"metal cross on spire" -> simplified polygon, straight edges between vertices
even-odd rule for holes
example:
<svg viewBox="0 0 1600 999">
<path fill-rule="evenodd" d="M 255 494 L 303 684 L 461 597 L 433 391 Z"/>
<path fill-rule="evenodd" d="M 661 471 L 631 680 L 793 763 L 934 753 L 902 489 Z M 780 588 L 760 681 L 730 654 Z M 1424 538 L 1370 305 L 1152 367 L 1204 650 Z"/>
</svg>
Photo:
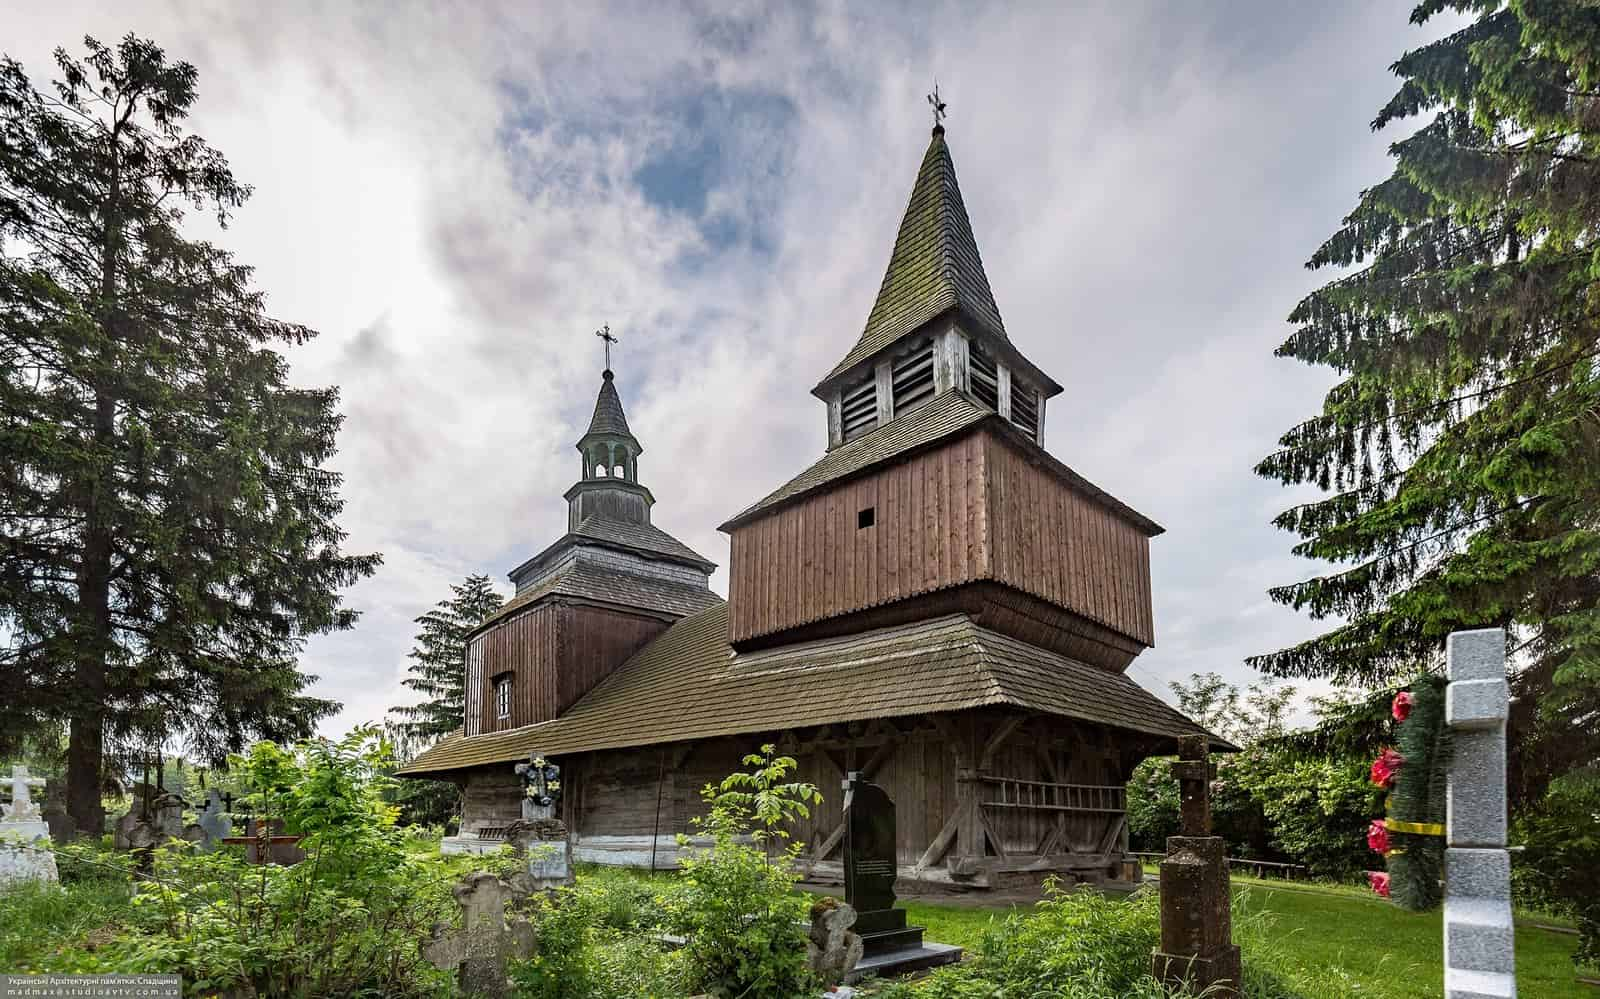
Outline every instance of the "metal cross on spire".
<svg viewBox="0 0 1600 999">
<path fill-rule="evenodd" d="M 936 79 L 934 89 L 927 97 L 927 101 L 932 108 L 936 130 L 942 130 L 942 123 L 947 114 L 947 104 L 941 99 Z"/>
<path fill-rule="evenodd" d="M 595 331 L 595 335 L 600 338 L 605 342 L 605 371 L 611 371 L 611 359 L 610 350 L 613 343 L 619 342 L 619 338 L 610 333 L 609 326 L 607 323 L 601 330 Z"/>
</svg>

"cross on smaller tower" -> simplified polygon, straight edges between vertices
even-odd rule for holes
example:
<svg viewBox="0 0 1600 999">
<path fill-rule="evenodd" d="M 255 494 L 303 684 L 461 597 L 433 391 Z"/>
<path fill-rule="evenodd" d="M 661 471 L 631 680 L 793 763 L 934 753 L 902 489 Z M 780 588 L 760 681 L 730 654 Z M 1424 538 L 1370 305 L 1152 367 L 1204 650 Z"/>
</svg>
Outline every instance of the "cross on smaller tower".
<svg viewBox="0 0 1600 999">
<path fill-rule="evenodd" d="M 941 99 L 937 82 L 936 80 L 934 89 L 927 97 L 927 101 L 932 108 L 935 124 L 935 131 L 943 129 L 942 123 L 947 114 L 947 104 Z"/>
<path fill-rule="evenodd" d="M 595 335 L 600 338 L 605 342 L 605 371 L 611 371 L 611 356 L 610 354 L 611 344 L 619 342 L 619 338 L 610 333 L 608 323 L 602 327 L 602 330 L 596 331 Z"/>
</svg>

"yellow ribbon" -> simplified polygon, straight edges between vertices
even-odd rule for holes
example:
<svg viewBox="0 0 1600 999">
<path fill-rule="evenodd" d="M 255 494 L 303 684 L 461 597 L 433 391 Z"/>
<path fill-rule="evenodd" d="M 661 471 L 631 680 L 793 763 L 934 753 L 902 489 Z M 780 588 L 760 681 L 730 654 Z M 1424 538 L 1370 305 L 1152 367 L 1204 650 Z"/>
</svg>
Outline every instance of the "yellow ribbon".
<svg viewBox="0 0 1600 999">
<path fill-rule="evenodd" d="M 1444 836 L 1446 832 L 1443 824 L 1405 822 L 1392 819 L 1384 820 L 1386 828 L 1391 831 L 1417 835 L 1436 836 Z"/>
</svg>

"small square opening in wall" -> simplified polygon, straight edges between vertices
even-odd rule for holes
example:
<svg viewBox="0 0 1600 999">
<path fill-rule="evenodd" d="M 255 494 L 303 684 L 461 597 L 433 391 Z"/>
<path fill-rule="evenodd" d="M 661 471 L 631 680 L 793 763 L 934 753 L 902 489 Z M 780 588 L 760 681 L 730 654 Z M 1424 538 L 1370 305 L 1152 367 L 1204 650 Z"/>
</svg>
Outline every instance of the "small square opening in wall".
<svg viewBox="0 0 1600 999">
<path fill-rule="evenodd" d="M 858 512 L 858 529 L 865 529 L 874 526 L 875 522 L 875 507 L 868 507 Z"/>
</svg>

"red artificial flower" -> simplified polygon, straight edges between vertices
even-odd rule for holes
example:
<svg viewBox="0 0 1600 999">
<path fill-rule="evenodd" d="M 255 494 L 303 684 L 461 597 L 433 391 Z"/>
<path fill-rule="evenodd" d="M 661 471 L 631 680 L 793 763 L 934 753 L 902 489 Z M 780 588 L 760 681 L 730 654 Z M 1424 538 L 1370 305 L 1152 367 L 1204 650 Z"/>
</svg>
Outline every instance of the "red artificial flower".
<svg viewBox="0 0 1600 999">
<path fill-rule="evenodd" d="M 1392 716 L 1396 722 L 1404 722 L 1408 717 L 1414 702 L 1414 696 L 1408 691 L 1402 691 L 1396 694 L 1392 704 Z"/>
<path fill-rule="evenodd" d="M 1367 843 L 1370 849 L 1381 854 L 1387 854 L 1389 847 L 1389 839 L 1385 821 L 1381 819 L 1375 819 L 1370 823 L 1367 835 Z"/>
<path fill-rule="evenodd" d="M 1371 779 L 1373 783 L 1386 788 L 1390 787 L 1405 761 L 1399 753 L 1391 748 L 1384 750 L 1374 762 L 1371 769 Z"/>
<path fill-rule="evenodd" d="M 1380 896 L 1386 898 L 1390 898 L 1390 876 L 1383 872 L 1367 872 L 1367 876 L 1371 889 Z"/>
</svg>

